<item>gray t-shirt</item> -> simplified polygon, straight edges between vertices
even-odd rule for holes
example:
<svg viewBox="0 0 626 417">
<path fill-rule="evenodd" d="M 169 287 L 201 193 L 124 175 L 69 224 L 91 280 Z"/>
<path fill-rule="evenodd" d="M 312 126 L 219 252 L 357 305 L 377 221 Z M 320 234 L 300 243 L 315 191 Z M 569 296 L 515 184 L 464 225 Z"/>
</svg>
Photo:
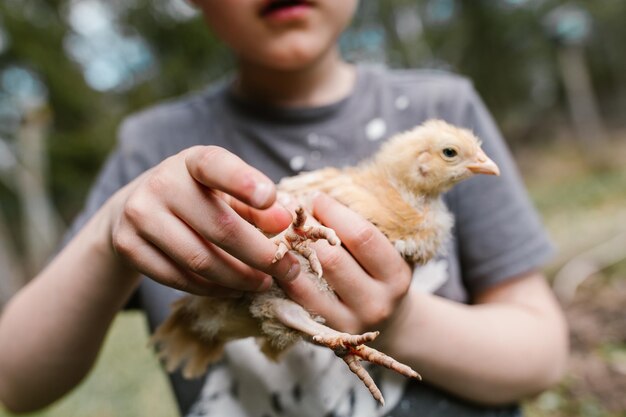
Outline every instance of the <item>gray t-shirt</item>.
<svg viewBox="0 0 626 417">
<path fill-rule="evenodd" d="M 306 170 L 354 164 L 375 152 L 384 139 L 397 132 L 407 130 L 429 118 L 437 118 L 471 129 L 482 140 L 485 151 L 502 168 L 500 178 L 480 176 L 457 185 L 444 198 L 456 219 L 453 236 L 444 255 L 427 265 L 428 273 L 415 272 L 420 289 L 460 302 L 469 303 L 474 295 L 494 284 L 540 267 L 546 261 L 552 250 L 537 214 L 531 205 L 507 148 L 489 114 L 470 83 L 464 78 L 440 72 L 422 71 L 394 71 L 379 67 L 358 66 L 356 86 L 350 96 L 334 104 L 315 108 L 276 108 L 265 104 L 246 101 L 232 94 L 227 81 L 204 92 L 154 107 L 128 118 L 121 127 L 118 144 L 105 166 L 91 192 L 84 211 L 75 222 L 69 235 L 73 235 L 110 195 L 141 173 L 181 150 L 194 145 L 218 145 L 231 151 L 275 180 Z M 412 382 L 406 385 L 389 416 L 517 415 L 517 408 L 483 408 L 466 403 L 427 384 Z M 156 327 L 167 315 L 169 304 L 181 294 L 145 278 L 130 305 L 145 309 L 151 328 Z M 204 380 L 186 381 L 174 373 L 171 381 L 182 411 L 187 412 L 198 396 Z M 274 393 L 267 400 L 269 409 L 258 416 L 283 415 L 285 399 Z M 296 382 L 290 390 L 292 403 L 297 403 L 303 392 Z M 352 416 L 350 403 L 340 411 L 331 411 L 327 415 Z M 238 384 L 234 383 L 228 394 L 236 399 Z M 351 391 L 347 398 L 355 397 Z"/>
</svg>

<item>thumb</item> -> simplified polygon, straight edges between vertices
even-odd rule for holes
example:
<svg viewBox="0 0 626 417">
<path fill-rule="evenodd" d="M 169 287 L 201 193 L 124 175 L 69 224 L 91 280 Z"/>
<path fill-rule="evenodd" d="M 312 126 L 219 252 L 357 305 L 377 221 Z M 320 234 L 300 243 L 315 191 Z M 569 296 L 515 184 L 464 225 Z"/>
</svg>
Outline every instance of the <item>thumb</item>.
<svg viewBox="0 0 626 417">
<path fill-rule="evenodd" d="M 195 180 L 206 187 L 231 195 L 243 202 L 255 208 L 262 209 L 270 207 L 276 200 L 276 187 L 270 179 L 235 155 L 225 149 L 215 146 L 196 146 L 186 150 L 185 163 L 188 171 Z"/>
<path fill-rule="evenodd" d="M 229 201 L 230 206 L 242 217 L 266 233 L 276 234 L 287 228 L 291 223 L 293 219 L 293 213 L 280 204 L 275 202 L 272 206 L 264 210 L 260 210 L 250 206 L 232 197 Z"/>
</svg>

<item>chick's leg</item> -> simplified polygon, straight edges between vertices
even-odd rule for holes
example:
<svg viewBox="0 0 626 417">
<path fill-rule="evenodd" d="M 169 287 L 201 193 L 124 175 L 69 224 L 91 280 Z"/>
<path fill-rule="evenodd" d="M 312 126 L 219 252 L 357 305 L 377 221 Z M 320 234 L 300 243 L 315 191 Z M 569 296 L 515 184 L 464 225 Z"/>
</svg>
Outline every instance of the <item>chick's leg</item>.
<svg viewBox="0 0 626 417">
<path fill-rule="evenodd" d="M 421 379 L 420 375 L 409 367 L 374 349 L 363 344 L 372 341 L 378 336 L 379 332 L 370 332 L 360 335 L 353 335 L 337 331 L 314 320 L 308 312 L 301 306 L 290 300 L 284 299 L 273 299 L 272 308 L 277 319 L 285 325 L 306 334 L 315 343 L 329 348 L 348 365 L 349 369 L 361 379 L 375 399 L 384 405 L 384 399 L 381 392 L 365 368 L 359 362 L 363 360 L 386 367 L 408 377 Z"/>
</svg>

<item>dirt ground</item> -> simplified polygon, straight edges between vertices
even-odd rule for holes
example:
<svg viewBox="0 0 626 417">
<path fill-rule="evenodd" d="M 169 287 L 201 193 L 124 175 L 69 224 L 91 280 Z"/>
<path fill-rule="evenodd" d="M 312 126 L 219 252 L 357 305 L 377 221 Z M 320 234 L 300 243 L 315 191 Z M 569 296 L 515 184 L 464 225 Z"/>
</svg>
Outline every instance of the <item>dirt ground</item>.
<svg viewBox="0 0 626 417">
<path fill-rule="evenodd" d="M 529 417 L 549 416 L 620 417 L 626 416 L 626 276 L 618 274 L 591 276 L 578 290 L 575 299 L 568 305 L 564 307 L 570 328 L 571 354 L 567 376 L 559 386 L 541 395 L 527 404 L 527 413 Z"/>
</svg>

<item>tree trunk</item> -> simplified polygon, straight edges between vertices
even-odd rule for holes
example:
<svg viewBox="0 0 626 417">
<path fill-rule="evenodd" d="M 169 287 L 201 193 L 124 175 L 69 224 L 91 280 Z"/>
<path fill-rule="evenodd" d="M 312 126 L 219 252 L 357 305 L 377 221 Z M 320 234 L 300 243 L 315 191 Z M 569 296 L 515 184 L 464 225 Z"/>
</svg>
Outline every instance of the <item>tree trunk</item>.
<svg viewBox="0 0 626 417">
<path fill-rule="evenodd" d="M 47 174 L 46 132 L 49 124 L 49 114 L 47 108 L 35 108 L 27 111 L 22 125 L 17 135 L 19 160 L 23 163 L 17 165 L 16 182 L 16 189 L 22 210 L 22 232 L 24 237 L 25 251 L 25 272 L 27 276 L 34 276 L 44 265 L 58 243 L 60 221 L 47 191 L 45 178 Z"/>
<path fill-rule="evenodd" d="M 20 264 L 18 261 L 18 257 L 13 244 L 5 222 L 0 213 L 0 269 L 2 272 L 0 279 L 0 311 L 8 301 L 25 283 L 25 276 Z"/>
<path fill-rule="evenodd" d="M 606 133 L 600 116 L 587 66 L 584 59 L 583 49 L 579 46 L 564 46 L 558 50 L 558 59 L 568 103 L 571 119 L 579 141 L 584 149 L 590 156 L 601 155 L 602 149 L 606 141 Z"/>
</svg>

